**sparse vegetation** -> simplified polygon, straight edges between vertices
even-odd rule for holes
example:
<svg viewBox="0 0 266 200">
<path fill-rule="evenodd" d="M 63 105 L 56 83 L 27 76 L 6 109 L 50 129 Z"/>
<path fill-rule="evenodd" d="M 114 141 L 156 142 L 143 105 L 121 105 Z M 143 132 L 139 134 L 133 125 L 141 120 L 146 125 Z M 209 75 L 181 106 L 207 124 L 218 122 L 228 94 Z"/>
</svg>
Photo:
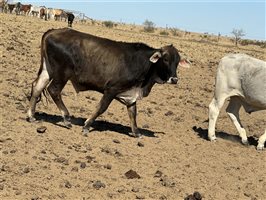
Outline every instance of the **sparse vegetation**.
<svg viewBox="0 0 266 200">
<path fill-rule="evenodd" d="M 170 33 L 165 30 L 161 30 L 163 31 L 160 31 L 160 35 L 163 35 L 168 36 L 169 34 Z"/>
<path fill-rule="evenodd" d="M 244 46 L 247 45 L 256 45 L 261 47 L 262 48 L 266 48 L 266 42 L 264 41 L 254 40 L 244 39 L 239 42 L 239 43 Z"/>
<path fill-rule="evenodd" d="M 180 31 L 176 28 L 170 28 L 170 31 L 173 36 L 179 36 L 181 35 L 177 32 Z"/>
<path fill-rule="evenodd" d="M 115 23 L 109 20 L 110 21 L 103 21 L 103 25 L 108 28 L 113 28 L 115 25 Z"/>
<path fill-rule="evenodd" d="M 152 21 L 146 20 L 145 21 L 143 24 L 144 26 L 144 31 L 147 32 L 154 32 L 155 30 L 155 25 Z"/>
<path fill-rule="evenodd" d="M 241 29 L 233 29 L 233 31 L 231 32 L 234 36 L 235 46 L 237 46 L 239 42 L 240 41 L 242 36 L 245 36 L 245 34 L 243 30 Z"/>
</svg>

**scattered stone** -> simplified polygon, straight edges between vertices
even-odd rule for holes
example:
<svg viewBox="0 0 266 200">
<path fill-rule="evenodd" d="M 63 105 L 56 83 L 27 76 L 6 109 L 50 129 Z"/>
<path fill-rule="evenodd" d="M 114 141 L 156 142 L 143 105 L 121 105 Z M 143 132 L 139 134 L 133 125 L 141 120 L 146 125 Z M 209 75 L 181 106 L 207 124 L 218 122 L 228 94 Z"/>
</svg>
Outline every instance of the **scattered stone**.
<svg viewBox="0 0 266 200">
<path fill-rule="evenodd" d="M 163 173 L 161 171 L 157 170 L 154 175 L 155 178 L 159 178 L 162 177 Z"/>
<path fill-rule="evenodd" d="M 3 151 L 2 153 L 6 155 L 7 153 L 8 155 L 8 151 Z"/>
<path fill-rule="evenodd" d="M 4 185 L 2 184 L 0 184 L 0 190 L 3 190 L 4 189 Z"/>
<path fill-rule="evenodd" d="M 138 172 L 131 170 L 130 170 L 126 172 L 125 175 L 127 179 L 132 179 L 139 178 L 137 179 L 141 178 L 139 174 L 136 173 Z"/>
<path fill-rule="evenodd" d="M 21 195 L 23 193 L 21 191 L 17 191 L 16 190 L 15 195 Z"/>
<path fill-rule="evenodd" d="M 172 111 L 169 111 L 165 113 L 165 116 L 170 116 L 174 114 Z"/>
<path fill-rule="evenodd" d="M 37 196 L 35 194 L 32 198 L 31 196 L 31 200 L 37 200 L 41 199 Z"/>
<path fill-rule="evenodd" d="M 139 188 L 135 187 L 133 187 L 131 191 L 134 192 L 139 192 Z"/>
<path fill-rule="evenodd" d="M 175 184 L 174 180 L 166 176 L 163 176 L 160 180 L 162 185 L 166 187 L 175 187 Z"/>
<path fill-rule="evenodd" d="M 105 184 L 98 180 L 93 183 L 93 187 L 98 190 L 101 188 L 105 188 Z"/>
<path fill-rule="evenodd" d="M 64 184 L 66 188 L 71 188 L 72 186 L 69 181 L 65 181 L 65 183 Z"/>
<path fill-rule="evenodd" d="M 136 195 L 136 199 L 145 199 L 145 196 L 143 195 Z"/>
<path fill-rule="evenodd" d="M 91 156 L 87 155 L 89 156 L 84 157 L 86 158 L 88 163 L 90 163 L 96 158 Z"/>
<path fill-rule="evenodd" d="M 109 170 L 112 169 L 112 165 L 108 164 L 104 165 L 104 168 L 109 169 Z"/>
<path fill-rule="evenodd" d="M 120 141 L 116 139 L 114 139 L 113 142 L 119 144 L 120 144 Z"/>
<path fill-rule="evenodd" d="M 71 170 L 71 171 L 78 172 L 78 167 L 73 167 Z"/>
<path fill-rule="evenodd" d="M 13 149 L 15 150 L 11 150 L 10 153 L 12 153 L 12 154 L 17 152 L 17 150 Z"/>
<path fill-rule="evenodd" d="M 86 163 L 85 162 L 81 162 L 80 164 L 80 168 L 84 169 L 85 167 L 86 169 Z"/>
<path fill-rule="evenodd" d="M 29 173 L 30 171 L 31 170 L 27 167 L 23 169 L 23 173 Z"/>
<path fill-rule="evenodd" d="M 149 125 L 147 124 L 145 124 L 141 127 L 144 128 L 149 128 Z"/>
<path fill-rule="evenodd" d="M 202 200 L 202 195 L 198 192 L 196 191 L 192 194 L 191 194 L 184 198 L 184 200 Z"/>
<path fill-rule="evenodd" d="M 43 126 L 41 126 L 37 128 L 37 132 L 40 133 L 44 133 L 46 131 L 47 127 Z"/>
<path fill-rule="evenodd" d="M 144 143 L 140 142 L 139 142 L 136 144 L 140 147 L 144 147 Z"/>
<path fill-rule="evenodd" d="M 64 165 L 69 165 L 68 160 L 63 157 L 60 157 L 56 158 L 53 160 L 59 163 L 66 164 Z"/>
</svg>

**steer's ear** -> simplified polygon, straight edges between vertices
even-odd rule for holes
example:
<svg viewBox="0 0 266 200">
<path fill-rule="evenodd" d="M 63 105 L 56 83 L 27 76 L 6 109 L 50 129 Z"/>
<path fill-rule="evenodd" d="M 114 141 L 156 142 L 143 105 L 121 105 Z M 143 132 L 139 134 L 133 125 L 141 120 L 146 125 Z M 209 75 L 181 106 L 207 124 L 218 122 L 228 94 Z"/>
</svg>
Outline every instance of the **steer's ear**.
<svg viewBox="0 0 266 200">
<path fill-rule="evenodd" d="M 181 59 L 178 66 L 181 67 L 186 68 L 190 68 L 191 66 L 191 62 L 187 59 Z"/>
<path fill-rule="evenodd" d="M 156 63 L 159 59 L 160 57 L 161 59 L 162 55 L 160 52 L 156 52 L 150 57 L 150 61 L 153 63 Z"/>
</svg>

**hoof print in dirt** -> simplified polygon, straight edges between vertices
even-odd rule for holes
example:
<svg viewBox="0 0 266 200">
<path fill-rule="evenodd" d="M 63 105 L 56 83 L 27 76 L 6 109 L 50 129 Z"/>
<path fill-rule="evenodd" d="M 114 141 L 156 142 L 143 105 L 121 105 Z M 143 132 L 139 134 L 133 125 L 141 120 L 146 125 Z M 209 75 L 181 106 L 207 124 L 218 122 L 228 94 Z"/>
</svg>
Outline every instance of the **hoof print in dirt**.
<svg viewBox="0 0 266 200">
<path fill-rule="evenodd" d="M 141 178 L 139 174 L 135 171 L 134 170 L 130 170 L 126 172 L 125 175 L 127 179 L 137 179 Z"/>
<path fill-rule="evenodd" d="M 191 194 L 184 198 L 184 200 L 202 200 L 202 195 L 198 192 L 193 192 L 195 193 Z"/>
<path fill-rule="evenodd" d="M 41 126 L 37 128 L 37 132 L 40 133 L 44 133 L 47 129 L 47 127 L 43 126 Z"/>
<path fill-rule="evenodd" d="M 101 188 L 105 188 L 106 187 L 105 184 L 98 180 L 93 183 L 93 188 L 97 189 L 98 190 Z"/>
</svg>

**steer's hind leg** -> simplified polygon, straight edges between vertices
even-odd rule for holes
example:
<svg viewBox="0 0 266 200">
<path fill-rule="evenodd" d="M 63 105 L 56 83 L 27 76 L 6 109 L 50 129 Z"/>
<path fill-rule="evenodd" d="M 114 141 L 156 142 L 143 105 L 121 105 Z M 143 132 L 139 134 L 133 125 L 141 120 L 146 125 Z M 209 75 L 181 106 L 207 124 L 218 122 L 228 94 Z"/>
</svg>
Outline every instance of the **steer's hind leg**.
<svg viewBox="0 0 266 200">
<path fill-rule="evenodd" d="M 29 104 L 29 108 L 27 113 L 28 117 L 27 120 L 30 122 L 32 122 L 36 120 L 34 117 L 36 106 L 37 100 L 41 94 L 42 92 L 49 83 L 50 81 L 49 75 L 47 71 L 45 61 L 43 63 L 43 67 L 41 72 L 37 79 L 32 83 L 32 87 L 31 96 Z"/>
<path fill-rule="evenodd" d="M 48 91 L 53 100 L 57 106 L 58 108 L 61 112 L 64 122 L 65 126 L 69 128 L 71 127 L 71 123 L 69 115 L 69 112 L 64 104 L 62 100 L 61 93 L 62 90 L 67 82 L 67 80 L 61 81 L 63 80 L 57 81 L 59 80 L 53 80 L 49 86 L 48 87 Z"/>
<path fill-rule="evenodd" d="M 84 136 L 87 136 L 90 127 L 97 117 L 106 111 L 106 110 L 114 98 L 114 95 L 110 94 L 107 93 L 109 92 L 105 92 L 99 103 L 96 108 L 96 110 L 93 114 L 91 118 L 88 118 L 85 122 L 83 129 L 83 131 L 82 131 Z"/>
<path fill-rule="evenodd" d="M 138 128 L 137 127 L 136 118 L 137 112 L 136 105 L 136 101 L 134 104 L 127 106 L 127 109 L 130 120 L 131 128 L 132 130 L 132 134 L 129 135 L 132 135 L 134 137 L 140 137 L 141 135 Z"/>
<path fill-rule="evenodd" d="M 208 137 L 210 141 L 214 141 L 216 140 L 215 131 L 215 127 L 216 123 L 220 110 L 222 107 L 226 98 L 226 96 L 224 96 L 220 98 L 213 98 L 209 106 L 209 122 L 208 133 Z"/>
<path fill-rule="evenodd" d="M 264 144 L 266 140 L 266 128 L 265 131 L 263 135 L 261 136 L 260 137 L 258 141 L 257 150 L 263 150 L 264 148 Z"/>
<path fill-rule="evenodd" d="M 248 141 L 247 137 L 246 132 L 241 123 L 239 116 L 239 111 L 241 107 L 241 102 L 238 97 L 231 97 L 230 100 L 229 104 L 226 110 L 226 111 L 236 128 L 241 138 L 243 144 L 248 145 Z"/>
</svg>

